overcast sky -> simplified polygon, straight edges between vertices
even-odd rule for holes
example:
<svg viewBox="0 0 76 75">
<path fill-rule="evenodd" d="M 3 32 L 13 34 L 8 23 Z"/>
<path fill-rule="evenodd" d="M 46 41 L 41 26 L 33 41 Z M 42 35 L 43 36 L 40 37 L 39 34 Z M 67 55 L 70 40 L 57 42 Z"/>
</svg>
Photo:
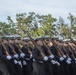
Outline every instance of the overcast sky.
<svg viewBox="0 0 76 75">
<path fill-rule="evenodd" d="M 33 12 L 45 15 L 46 14 L 52 14 L 54 18 L 55 17 L 58 18 L 60 16 L 64 18 L 65 19 L 68 15 L 69 11 L 70 12 L 75 16 L 76 16 L 76 0 L 0 0 L 0 21 L 6 22 L 6 20 L 7 16 L 11 16 L 12 19 L 15 20 L 15 17 L 16 13 L 23 13 L 28 12 L 32 11 L 30 12 L 34 11 Z"/>
</svg>

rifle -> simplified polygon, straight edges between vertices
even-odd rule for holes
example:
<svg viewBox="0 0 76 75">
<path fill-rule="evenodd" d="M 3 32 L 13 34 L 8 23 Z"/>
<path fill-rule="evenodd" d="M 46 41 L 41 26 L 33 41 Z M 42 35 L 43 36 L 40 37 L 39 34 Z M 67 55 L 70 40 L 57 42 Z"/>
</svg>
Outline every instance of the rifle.
<svg viewBox="0 0 76 75">
<path fill-rule="evenodd" d="M 74 53 L 72 52 L 69 44 L 68 45 L 68 49 L 72 55 L 73 59 L 75 59 Z"/>
<path fill-rule="evenodd" d="M 45 55 L 44 54 L 41 50 L 37 45 L 34 40 L 33 40 L 29 34 L 28 35 L 28 36 L 33 43 L 36 47 L 40 53 L 42 57 L 43 59 Z"/>
<path fill-rule="evenodd" d="M 62 50 L 60 49 L 61 47 L 62 46 L 58 46 L 58 49 L 62 56 L 64 56 L 64 54 Z"/>
<path fill-rule="evenodd" d="M 76 42 L 72 39 L 71 40 L 76 46 Z"/>
<path fill-rule="evenodd" d="M 22 53 L 22 52 L 19 46 L 14 42 L 15 46 L 17 47 L 20 54 Z"/>
<path fill-rule="evenodd" d="M 2 40 L 0 40 L 1 43 L 3 48 L 4 48 L 4 53 L 7 55 L 5 56 L 9 56 L 10 55 L 7 50 L 6 47 L 2 42 Z"/>
<path fill-rule="evenodd" d="M 42 41 L 43 44 L 47 50 L 46 50 L 50 57 L 51 54 L 52 55 L 53 55 L 51 51 L 49 49 L 44 41 Z M 36 30 L 36 32 L 39 37 L 39 34 Z"/>
<path fill-rule="evenodd" d="M 17 54 L 16 52 L 10 43 L 8 41 L 8 46 L 10 47 L 12 52 L 14 55 Z"/>
<path fill-rule="evenodd" d="M 31 45 L 29 42 L 29 46 L 32 50 L 33 48 L 33 42 Z M 30 42 L 31 42 L 31 41 L 30 40 Z"/>
<path fill-rule="evenodd" d="M 53 42 L 55 41 L 52 41 L 53 45 L 55 48 L 58 54 L 59 58 L 63 57 L 62 56 L 57 47 L 57 45 Z"/>
<path fill-rule="evenodd" d="M 54 55 L 52 53 L 47 46 L 43 40 L 43 44 L 47 50 L 45 51 L 47 51 L 49 55 Z"/>
<path fill-rule="evenodd" d="M 21 41 L 20 44 L 24 46 L 24 48 L 28 50 L 29 54 L 33 54 L 32 53 L 29 48 L 27 48 Z"/>
<path fill-rule="evenodd" d="M 74 52 L 75 56 L 76 54 L 75 46 L 69 45 Z"/>
<path fill-rule="evenodd" d="M 62 47 L 65 53 L 67 58 L 69 58 L 69 56 L 64 46 L 62 44 Z"/>
</svg>

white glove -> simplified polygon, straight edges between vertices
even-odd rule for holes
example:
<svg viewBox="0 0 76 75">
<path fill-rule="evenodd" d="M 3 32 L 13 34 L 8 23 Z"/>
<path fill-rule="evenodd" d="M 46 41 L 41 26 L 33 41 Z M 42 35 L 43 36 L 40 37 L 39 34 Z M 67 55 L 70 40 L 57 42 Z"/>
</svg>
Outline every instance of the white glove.
<svg viewBox="0 0 76 75">
<path fill-rule="evenodd" d="M 70 61 L 73 59 L 69 58 L 66 60 Z"/>
<path fill-rule="evenodd" d="M 21 65 L 21 63 L 22 62 L 18 61 L 18 64 Z"/>
<path fill-rule="evenodd" d="M 30 56 L 30 60 L 32 57 L 32 53 Z"/>
<path fill-rule="evenodd" d="M 57 60 L 56 63 L 59 67 L 60 65 L 60 64 Z"/>
<path fill-rule="evenodd" d="M 66 58 L 66 55 L 63 55 L 64 58 Z"/>
<path fill-rule="evenodd" d="M 18 63 L 17 60 L 14 60 L 14 63 L 17 64 Z"/>
<path fill-rule="evenodd" d="M 6 57 L 8 60 L 12 59 L 12 57 L 10 55 Z"/>
<path fill-rule="evenodd" d="M 67 64 L 71 64 L 71 61 L 67 60 L 66 62 Z"/>
<path fill-rule="evenodd" d="M 49 56 L 52 60 L 54 57 L 54 55 L 53 54 Z"/>
<path fill-rule="evenodd" d="M 23 53 L 21 53 L 20 56 L 22 58 L 24 58 L 25 54 Z"/>
<path fill-rule="evenodd" d="M 46 60 L 47 62 L 48 58 L 46 55 L 43 59 L 44 59 L 45 62 Z"/>
<path fill-rule="evenodd" d="M 65 59 L 62 57 L 61 56 L 59 60 L 62 61 Z"/>
<path fill-rule="evenodd" d="M 53 64 L 56 64 L 56 61 L 55 60 L 51 60 L 52 65 Z"/>
<path fill-rule="evenodd" d="M 23 65 L 27 65 L 26 61 L 23 61 Z"/>
<path fill-rule="evenodd" d="M 76 57 L 75 60 L 76 62 Z"/>
<path fill-rule="evenodd" d="M 18 58 L 18 54 L 15 54 L 14 57 L 17 58 Z"/>
</svg>

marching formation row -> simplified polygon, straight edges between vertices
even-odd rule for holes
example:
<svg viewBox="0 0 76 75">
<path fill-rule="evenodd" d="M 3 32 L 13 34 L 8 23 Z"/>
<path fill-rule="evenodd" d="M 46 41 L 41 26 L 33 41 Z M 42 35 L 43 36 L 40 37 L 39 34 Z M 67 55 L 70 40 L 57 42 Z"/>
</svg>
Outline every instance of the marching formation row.
<svg viewBox="0 0 76 75">
<path fill-rule="evenodd" d="M 31 38 L 31 36 L 28 37 L 30 38 L 27 38 L 23 39 L 22 41 L 20 36 L 13 37 L 15 36 L 8 35 L 10 36 L 5 36 L 0 39 L 0 75 L 76 75 L 76 44 L 75 40 L 72 39 L 68 41 L 69 40 L 58 40 L 58 38 L 51 38 L 48 36 L 43 37 L 39 37 L 35 39 Z"/>
</svg>

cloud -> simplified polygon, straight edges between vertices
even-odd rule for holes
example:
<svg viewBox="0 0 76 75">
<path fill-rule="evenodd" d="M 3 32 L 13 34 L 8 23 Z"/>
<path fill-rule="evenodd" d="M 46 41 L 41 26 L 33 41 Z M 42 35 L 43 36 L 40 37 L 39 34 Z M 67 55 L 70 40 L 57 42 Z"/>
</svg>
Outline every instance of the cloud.
<svg viewBox="0 0 76 75">
<path fill-rule="evenodd" d="M 76 13 L 75 9 L 76 10 L 75 6 L 76 6 L 75 2 L 76 4 L 76 0 L 66 0 L 68 1 L 64 0 L 63 1 L 61 0 L 0 0 L 0 21 L 6 21 L 5 18 L 6 20 L 7 16 L 11 16 L 13 19 L 14 21 L 15 19 L 16 12 L 17 13 L 21 13 L 33 11 L 40 14 L 51 14 L 55 17 L 58 18 L 59 16 L 63 16 L 61 17 L 66 18 L 67 17 L 69 12 L 73 13 L 73 15 L 76 15 L 75 11 Z"/>
</svg>

